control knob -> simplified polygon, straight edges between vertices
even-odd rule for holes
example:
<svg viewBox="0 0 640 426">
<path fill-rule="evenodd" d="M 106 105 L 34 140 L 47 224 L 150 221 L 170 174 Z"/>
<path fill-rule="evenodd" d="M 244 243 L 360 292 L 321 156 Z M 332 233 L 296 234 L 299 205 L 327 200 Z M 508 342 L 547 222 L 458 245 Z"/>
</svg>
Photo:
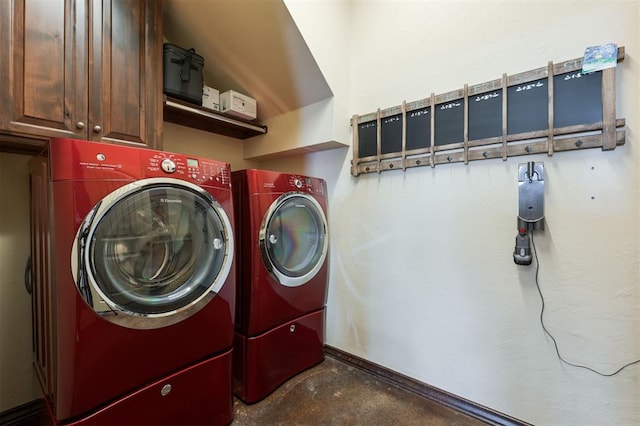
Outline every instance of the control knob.
<svg viewBox="0 0 640 426">
<path fill-rule="evenodd" d="M 295 187 L 299 189 L 302 188 L 303 185 L 301 180 L 296 178 L 295 180 L 294 178 L 294 183 Z"/>
<path fill-rule="evenodd" d="M 176 170 L 176 166 L 175 162 L 170 159 L 166 158 L 167 159 L 162 160 L 161 165 L 162 170 L 167 173 L 174 173 Z"/>
</svg>

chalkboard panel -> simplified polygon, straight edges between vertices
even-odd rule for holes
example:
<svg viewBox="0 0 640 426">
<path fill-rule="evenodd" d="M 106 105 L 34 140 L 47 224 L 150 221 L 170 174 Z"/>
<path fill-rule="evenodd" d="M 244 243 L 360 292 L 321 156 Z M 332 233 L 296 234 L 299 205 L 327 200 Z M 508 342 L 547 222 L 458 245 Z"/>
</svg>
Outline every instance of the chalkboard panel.
<svg viewBox="0 0 640 426">
<path fill-rule="evenodd" d="M 424 107 L 406 113 L 406 149 L 411 150 L 431 147 L 431 107 Z"/>
<path fill-rule="evenodd" d="M 464 142 L 464 99 L 458 99 L 458 100 L 436 105 L 435 110 L 435 145 L 445 145 L 453 143 Z"/>
<path fill-rule="evenodd" d="M 579 71 L 569 73 L 561 74 L 554 76 L 554 128 L 560 128 L 575 125 L 596 123 L 602 121 L 602 73 L 598 72 L 586 74 L 583 74 Z"/>
<path fill-rule="evenodd" d="M 547 79 L 541 79 L 526 83 L 508 87 L 507 92 L 507 131 L 509 135 L 548 129 L 548 84 Z"/>
<path fill-rule="evenodd" d="M 468 98 L 469 104 L 468 110 L 469 130 L 469 140 L 476 140 L 494 137 L 502 135 L 502 107 L 503 99 L 502 90 L 496 90 L 490 92 L 482 93 Z"/>
<path fill-rule="evenodd" d="M 377 121 L 371 121 L 358 124 L 358 157 L 361 158 L 377 155 Z"/>
<path fill-rule="evenodd" d="M 396 153 L 400 153 L 402 150 L 402 114 L 398 114 L 386 117 L 381 119 L 381 154 Z"/>
</svg>

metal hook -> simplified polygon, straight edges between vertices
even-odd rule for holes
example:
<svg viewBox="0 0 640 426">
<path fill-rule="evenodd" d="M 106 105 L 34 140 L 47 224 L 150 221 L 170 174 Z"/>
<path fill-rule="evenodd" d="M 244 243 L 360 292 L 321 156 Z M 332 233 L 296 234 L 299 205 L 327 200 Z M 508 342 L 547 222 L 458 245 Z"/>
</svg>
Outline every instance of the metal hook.
<svg viewBox="0 0 640 426">
<path fill-rule="evenodd" d="M 540 181 L 541 177 L 535 167 L 535 162 L 531 161 L 532 162 L 528 162 L 526 176 L 528 177 L 529 183 L 532 183 L 533 177 L 533 176 L 537 176 L 536 180 Z"/>
</svg>

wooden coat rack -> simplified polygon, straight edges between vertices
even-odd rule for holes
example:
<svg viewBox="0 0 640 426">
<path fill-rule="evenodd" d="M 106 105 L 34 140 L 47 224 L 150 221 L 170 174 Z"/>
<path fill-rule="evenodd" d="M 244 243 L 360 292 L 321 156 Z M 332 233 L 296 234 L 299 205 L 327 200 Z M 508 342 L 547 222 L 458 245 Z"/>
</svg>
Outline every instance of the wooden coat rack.
<svg viewBox="0 0 640 426">
<path fill-rule="evenodd" d="M 615 67 L 586 74 L 582 72 L 583 58 L 578 58 L 555 64 L 550 62 L 544 67 L 482 83 L 438 95 L 432 94 L 427 98 L 363 115 L 354 115 L 351 120 L 353 130 L 353 157 L 351 171 L 353 175 L 424 166 L 434 167 L 439 164 L 471 161 L 531 154 L 546 153 L 550 156 L 556 152 L 592 148 L 611 150 L 625 143 L 625 119 L 615 119 Z M 624 60 L 624 47 L 617 47 L 617 62 Z"/>
</svg>

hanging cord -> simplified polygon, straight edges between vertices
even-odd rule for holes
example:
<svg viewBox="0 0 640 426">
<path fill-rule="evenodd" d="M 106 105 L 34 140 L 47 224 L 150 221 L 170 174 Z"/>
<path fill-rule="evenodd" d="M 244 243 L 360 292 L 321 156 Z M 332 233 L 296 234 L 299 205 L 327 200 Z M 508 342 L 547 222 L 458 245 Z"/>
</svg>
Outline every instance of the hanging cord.
<svg viewBox="0 0 640 426">
<path fill-rule="evenodd" d="M 629 366 L 640 363 L 640 359 L 627 363 L 614 372 L 612 373 L 603 373 L 585 365 L 575 364 L 564 359 L 560 353 L 557 342 L 553 335 L 548 330 L 545 325 L 543 317 L 545 309 L 545 301 L 539 283 L 539 261 L 533 235 L 534 233 L 532 230 L 531 235 L 531 241 L 536 261 L 535 281 L 537 289 L 540 295 L 542 306 L 540 314 L 540 321 L 544 331 L 551 339 L 553 341 L 556 353 L 561 362 L 574 367 L 588 370 L 605 377 L 611 377 L 617 374 Z"/>
</svg>

